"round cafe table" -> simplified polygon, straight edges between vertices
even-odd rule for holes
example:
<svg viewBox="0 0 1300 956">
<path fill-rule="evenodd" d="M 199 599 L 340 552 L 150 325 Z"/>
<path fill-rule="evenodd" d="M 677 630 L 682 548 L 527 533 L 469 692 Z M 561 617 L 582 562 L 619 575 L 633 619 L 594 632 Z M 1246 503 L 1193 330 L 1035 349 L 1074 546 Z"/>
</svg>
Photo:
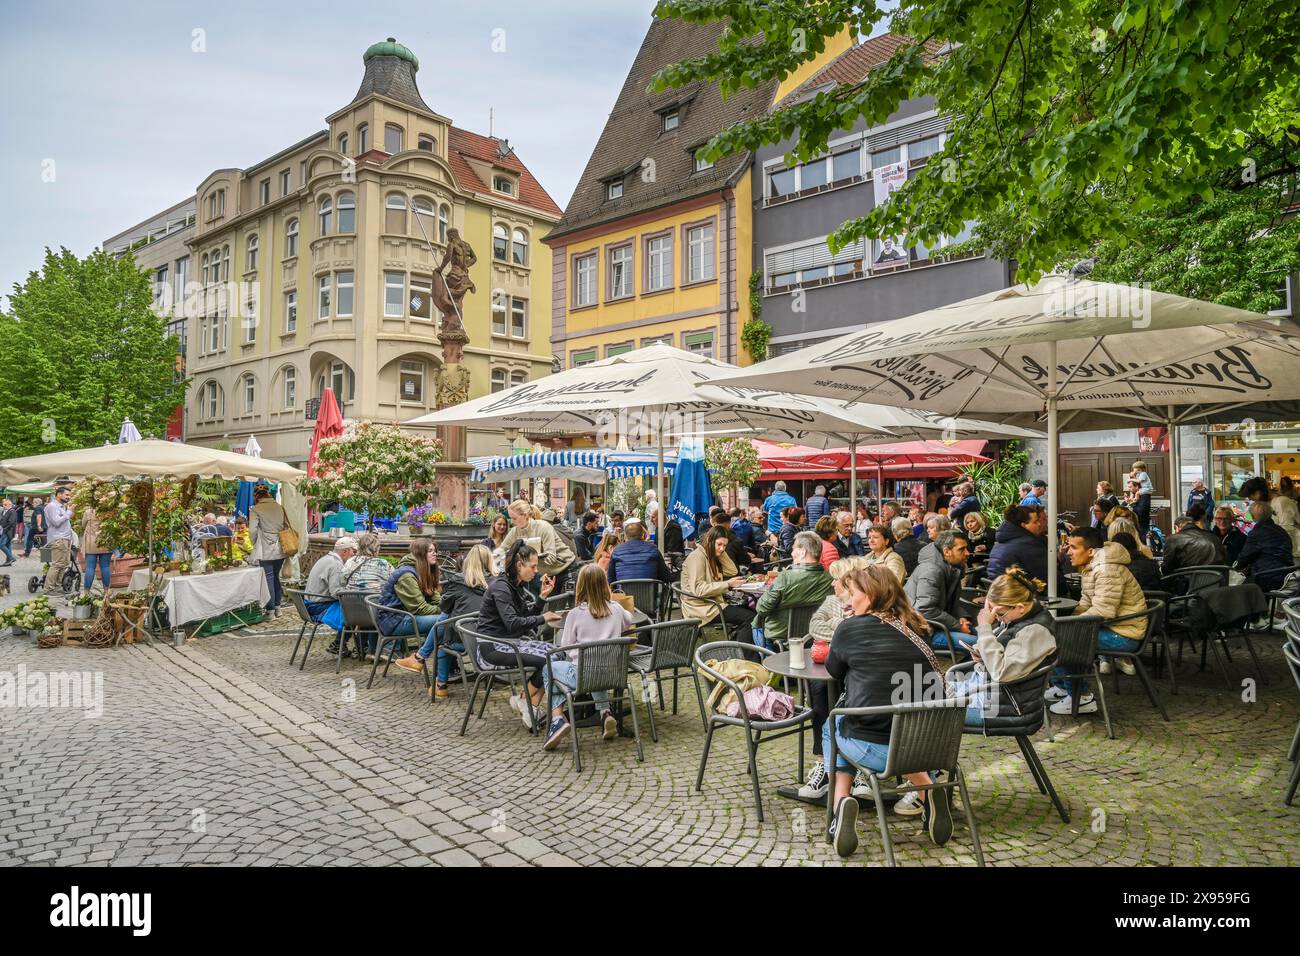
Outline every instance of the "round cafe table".
<svg viewBox="0 0 1300 956">
<path fill-rule="evenodd" d="M 786 678 L 799 681 L 801 703 L 805 696 L 805 682 L 812 681 L 828 683 L 828 694 L 833 701 L 838 695 L 837 683 L 823 665 L 811 661 L 810 647 L 805 650 L 805 667 L 801 669 L 790 667 L 790 655 L 788 651 L 766 656 L 762 662 L 763 666 L 773 673 Z M 799 781 L 792 785 L 783 785 L 777 788 L 777 794 L 781 797 L 807 803 L 821 807 L 825 807 L 825 798 L 815 799 L 801 797 L 797 794 L 804 781 Z M 818 726 L 811 726 L 812 733 L 821 734 L 822 728 Z"/>
</svg>

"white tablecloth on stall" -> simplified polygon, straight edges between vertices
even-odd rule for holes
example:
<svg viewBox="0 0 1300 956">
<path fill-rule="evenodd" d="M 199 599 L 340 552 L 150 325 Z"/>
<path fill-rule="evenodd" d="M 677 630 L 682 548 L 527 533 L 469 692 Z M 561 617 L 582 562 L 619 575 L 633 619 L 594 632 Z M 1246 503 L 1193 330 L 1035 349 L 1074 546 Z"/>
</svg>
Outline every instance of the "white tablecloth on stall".
<svg viewBox="0 0 1300 956">
<path fill-rule="evenodd" d="M 203 620 L 254 603 L 264 605 L 271 599 L 264 572 L 260 568 L 239 568 L 207 574 L 169 576 L 164 581 L 161 594 L 173 626 Z M 131 581 L 131 590 L 145 589 L 149 583 L 149 573 L 146 569 L 134 572 Z"/>
</svg>

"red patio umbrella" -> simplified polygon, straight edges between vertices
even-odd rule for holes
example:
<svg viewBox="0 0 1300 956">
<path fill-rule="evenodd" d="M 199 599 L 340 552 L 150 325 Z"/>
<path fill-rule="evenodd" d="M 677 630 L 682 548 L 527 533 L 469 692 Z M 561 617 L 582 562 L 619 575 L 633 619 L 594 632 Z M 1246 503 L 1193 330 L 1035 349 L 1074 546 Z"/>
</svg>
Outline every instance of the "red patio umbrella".
<svg viewBox="0 0 1300 956">
<path fill-rule="evenodd" d="M 316 476 L 316 465 L 319 449 L 323 440 L 340 436 L 344 431 L 343 419 L 332 388 L 327 387 L 322 390 L 315 426 L 311 440 L 307 468 L 307 474 L 311 477 Z M 312 523 L 315 519 L 315 509 L 311 508 L 309 513 Z"/>
<path fill-rule="evenodd" d="M 928 440 L 858 446 L 855 452 L 849 447 L 823 450 L 802 446 L 787 446 L 761 441 L 755 443 L 759 454 L 761 477 L 800 479 L 844 478 L 856 480 L 857 464 L 864 462 L 875 466 L 878 480 L 878 511 L 883 497 L 883 477 L 887 474 L 894 477 L 941 477 L 973 462 L 988 462 L 989 458 L 981 454 L 986 443 L 983 439 L 948 442 Z"/>
</svg>

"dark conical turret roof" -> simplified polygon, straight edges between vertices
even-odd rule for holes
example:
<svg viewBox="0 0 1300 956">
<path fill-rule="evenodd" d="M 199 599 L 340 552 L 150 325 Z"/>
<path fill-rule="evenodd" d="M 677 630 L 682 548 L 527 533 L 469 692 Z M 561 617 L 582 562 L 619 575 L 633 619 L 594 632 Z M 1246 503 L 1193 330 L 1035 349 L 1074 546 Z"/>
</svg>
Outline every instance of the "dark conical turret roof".
<svg viewBox="0 0 1300 956">
<path fill-rule="evenodd" d="M 429 113 L 434 112 L 423 99 L 419 91 L 415 76 L 419 66 L 417 57 L 408 48 L 390 37 L 383 41 L 373 44 L 364 52 L 365 73 L 357 93 L 352 102 L 357 102 L 371 95 L 381 95 Z"/>
</svg>

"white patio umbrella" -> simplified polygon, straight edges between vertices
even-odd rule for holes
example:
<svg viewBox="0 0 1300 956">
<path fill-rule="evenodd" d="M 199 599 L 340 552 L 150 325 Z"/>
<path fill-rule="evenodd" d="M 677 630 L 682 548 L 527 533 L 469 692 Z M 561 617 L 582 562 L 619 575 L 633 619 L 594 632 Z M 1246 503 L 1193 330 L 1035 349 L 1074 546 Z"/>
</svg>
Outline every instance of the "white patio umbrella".
<svg viewBox="0 0 1300 956">
<path fill-rule="evenodd" d="M 138 442 L 143 439 L 138 429 L 129 417 L 123 419 L 120 429 L 118 441 L 119 444 Z"/>
<path fill-rule="evenodd" d="M 877 402 L 951 415 L 972 415 L 1003 420 L 1045 411 L 1048 428 L 1049 528 L 1055 528 L 1058 495 L 1057 462 L 1061 416 L 1079 412 L 1083 418 L 1092 410 L 1120 410 L 1162 421 L 1197 406 L 1224 408 L 1300 398 L 1300 329 L 1255 313 L 1159 292 L 1061 276 L 1048 276 L 1033 287 L 1020 285 L 892 321 L 884 322 L 736 372 L 730 382 L 743 386 L 785 387 L 853 401 Z M 1056 548 L 1049 548 L 1049 587 L 1055 592 Z"/>
<path fill-rule="evenodd" d="M 95 478 L 105 479 L 146 477 L 169 478 L 185 478 L 191 476 L 254 480 L 261 476 L 278 481 L 295 481 L 306 477 L 305 472 L 282 463 L 195 445 L 151 439 L 131 443 L 79 449 L 0 461 L 0 484 L 44 480 Z"/>
<path fill-rule="evenodd" d="M 939 417 L 862 404 L 851 406 L 818 397 L 760 388 L 739 387 L 724 379 L 738 367 L 659 343 L 612 358 L 575 368 L 410 420 L 408 426 L 454 425 L 511 428 L 533 433 L 578 434 L 595 432 L 614 442 L 634 431 L 657 443 L 660 465 L 656 471 L 656 500 L 664 502 L 662 456 L 665 436 L 724 433 L 805 443 L 854 444 L 869 438 L 897 440 L 909 436 L 931 437 L 952 425 Z M 662 543 L 663 507 L 658 512 L 658 541 Z M 968 423 L 978 427 L 999 428 L 985 423 Z"/>
</svg>

